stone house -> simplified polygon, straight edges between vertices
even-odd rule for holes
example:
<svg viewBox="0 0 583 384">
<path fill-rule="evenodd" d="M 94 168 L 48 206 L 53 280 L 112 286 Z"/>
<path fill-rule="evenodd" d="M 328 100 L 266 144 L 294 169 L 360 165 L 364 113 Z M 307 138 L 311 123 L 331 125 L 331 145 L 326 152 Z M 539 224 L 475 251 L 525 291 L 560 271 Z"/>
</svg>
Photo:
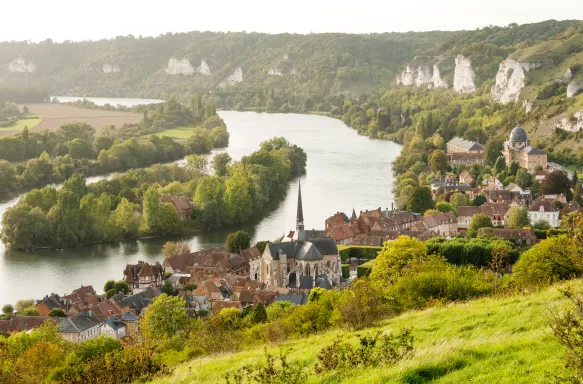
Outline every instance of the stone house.
<svg viewBox="0 0 583 384">
<path fill-rule="evenodd" d="M 45 316 L 22 316 L 14 315 L 8 320 L 0 320 L 0 335 L 10 336 L 10 335 L 24 331 L 29 331 L 42 325 L 43 323 L 52 318 Z"/>
<path fill-rule="evenodd" d="M 537 239 L 533 230 L 531 229 L 507 228 L 494 228 L 493 230 L 495 236 L 503 239 L 511 241 L 519 245 L 531 245 L 536 243 Z"/>
<path fill-rule="evenodd" d="M 544 221 L 548 222 L 551 227 L 555 228 L 559 227 L 561 221 L 560 218 L 561 209 L 556 205 L 554 200 L 546 199 L 540 199 L 533 202 L 529 207 L 528 214 L 532 225 L 540 221 Z"/>
<path fill-rule="evenodd" d="M 326 231 L 326 236 L 334 240 L 337 245 L 348 245 L 355 239 L 355 232 L 351 229 L 351 225 L 347 224 L 343 225 L 329 228 Z"/>
<path fill-rule="evenodd" d="M 506 164 L 508 166 L 513 162 L 517 162 L 521 168 L 526 169 L 529 173 L 533 174 L 536 172 L 536 168 L 540 167 L 544 170 L 547 169 L 547 154 L 542 150 L 531 146 L 525 130 L 521 127 L 516 126 L 511 132 L 509 139 L 504 144 L 503 154 L 505 158 Z"/>
<path fill-rule="evenodd" d="M 504 202 L 502 203 L 485 203 L 481 206 L 462 206 L 458 207 L 458 227 L 461 229 L 468 229 L 471 223 L 473 216 L 480 213 L 489 216 L 494 226 L 501 225 L 505 226 L 507 224 L 508 214 L 511 207 L 519 205 L 515 203 L 508 203 Z"/>
<path fill-rule="evenodd" d="M 463 139 L 464 138 L 455 137 L 449 141 L 446 145 L 446 150 L 448 154 L 455 153 L 474 153 L 481 154 L 484 152 L 484 148 L 479 144 L 475 142 Z"/>
<path fill-rule="evenodd" d="M 73 342 L 81 342 L 90 339 L 97 338 L 100 334 L 100 330 L 101 322 L 90 312 L 84 312 L 65 318 L 58 318 L 57 322 L 59 326 L 59 333 L 64 339 Z"/>
<path fill-rule="evenodd" d="M 441 213 L 441 212 L 436 214 L 422 217 L 420 224 L 424 225 L 427 231 L 432 231 L 443 237 L 452 236 L 456 235 L 458 232 L 458 220 L 453 212 Z M 415 225 L 414 230 L 418 229 Z"/>
<path fill-rule="evenodd" d="M 192 204 L 188 198 L 184 196 L 160 196 L 160 202 L 165 203 L 170 203 L 174 206 L 181 217 L 183 221 L 190 220 L 192 217 Z"/>
<path fill-rule="evenodd" d="M 470 166 L 475 164 L 483 166 L 484 164 L 483 153 L 471 153 L 455 152 L 449 154 L 450 157 L 447 164 L 453 168 L 463 165 Z"/>
<path fill-rule="evenodd" d="M 65 301 L 57 294 L 51 293 L 51 296 L 47 295 L 42 299 L 37 301 L 35 307 L 39 313 L 43 316 L 48 316 L 49 312 L 53 309 L 61 309 L 65 312 L 67 312 Z"/>
<path fill-rule="evenodd" d="M 126 326 L 124 322 L 120 319 L 116 318 L 115 316 L 111 316 L 102 323 L 100 327 L 100 335 L 103 335 L 107 337 L 111 337 L 117 340 L 119 340 L 126 337 Z"/>
</svg>

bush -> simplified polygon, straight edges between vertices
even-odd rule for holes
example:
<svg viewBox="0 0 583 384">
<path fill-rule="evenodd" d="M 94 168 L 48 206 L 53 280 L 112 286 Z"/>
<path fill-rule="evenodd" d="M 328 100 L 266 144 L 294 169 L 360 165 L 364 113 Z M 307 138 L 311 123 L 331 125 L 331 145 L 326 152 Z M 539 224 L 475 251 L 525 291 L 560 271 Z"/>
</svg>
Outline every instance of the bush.
<svg viewBox="0 0 583 384">
<path fill-rule="evenodd" d="M 371 272 L 374 265 L 374 261 L 370 261 L 368 262 L 363 264 L 357 267 L 357 276 L 358 278 L 362 277 L 369 276 Z"/>
<path fill-rule="evenodd" d="M 350 265 L 348 264 L 342 264 L 341 266 L 342 276 L 344 279 L 348 279 L 350 276 Z"/>
<path fill-rule="evenodd" d="M 360 329 L 368 327 L 388 315 L 390 311 L 383 296 L 382 291 L 375 289 L 370 283 L 367 276 L 357 280 L 347 289 L 343 291 L 335 304 L 341 323 L 351 329 Z"/>
<path fill-rule="evenodd" d="M 230 372 L 225 375 L 226 384 L 240 384 L 247 383 L 270 384 L 301 384 L 307 381 L 308 375 L 304 366 L 300 363 L 288 361 L 289 350 L 280 350 L 279 355 L 272 355 L 265 348 L 265 362 L 249 366 L 243 367 L 234 372 Z"/>
<path fill-rule="evenodd" d="M 350 247 L 343 249 L 339 252 L 341 257 L 341 261 L 345 262 L 351 258 L 371 260 L 376 258 L 379 252 L 383 248 L 379 247 L 358 247 L 350 246 Z"/>
</svg>

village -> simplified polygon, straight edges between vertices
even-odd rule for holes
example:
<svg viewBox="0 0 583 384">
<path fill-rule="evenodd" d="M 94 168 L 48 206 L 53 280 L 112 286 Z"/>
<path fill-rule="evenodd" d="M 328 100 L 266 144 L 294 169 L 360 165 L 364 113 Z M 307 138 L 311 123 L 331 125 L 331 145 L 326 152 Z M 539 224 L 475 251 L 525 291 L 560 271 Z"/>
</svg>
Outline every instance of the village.
<svg viewBox="0 0 583 384">
<path fill-rule="evenodd" d="M 80 342 L 102 335 L 120 340 L 140 341 L 140 319 L 149 305 L 162 293 L 170 293 L 184 298 L 189 316 L 193 318 L 204 318 L 227 308 L 245 309 L 260 304 L 267 306 L 280 300 L 299 305 L 307 303 L 310 292 L 314 287 L 328 290 L 346 288 L 357 275 L 355 270 L 364 261 L 351 256 L 350 249 L 372 248 L 377 254 L 385 242 L 406 236 L 424 241 L 435 238 L 450 238 L 466 235 L 476 215 L 484 215 L 492 221 L 492 236 L 512 242 L 517 246 L 531 246 L 538 241 L 534 228 L 537 223 L 544 222 L 551 228 L 559 227 L 564 216 L 582 209 L 576 201 L 567 202 L 566 195 L 543 195 L 534 200 L 530 191 L 512 183 L 505 186 L 492 175 L 478 184 L 467 170 L 456 178 L 448 174 L 430 181 L 431 194 L 435 201 L 444 194 L 464 194 L 470 202 L 482 196 L 482 205 L 457 205 L 456 211 L 420 213 L 389 208 L 379 208 L 357 212 L 353 207 L 350 217 L 345 212 L 336 212 L 326 219 L 322 230 L 305 230 L 301 186 L 298 191 L 296 223 L 294 230 L 277 242 L 268 242 L 259 250 L 259 244 L 232 254 L 224 247 L 170 255 L 160 262 L 128 264 L 120 274 L 120 281 L 102 295 L 93 286 L 83 286 L 65 294 L 50 293 L 35 301 L 36 317 L 13 313 L 0 320 L 0 334 L 8 335 L 36 328 L 51 318 L 56 320 L 60 333 L 65 340 Z M 547 163 L 546 154 L 530 146 L 525 133 L 517 128 L 512 133 L 502 152 L 508 165 L 515 160 L 539 180 L 544 180 L 551 171 L 566 172 Z M 447 145 L 450 166 L 482 164 L 484 148 L 476 143 L 455 137 Z M 516 207 L 528 210 L 529 228 L 508 228 L 509 212 Z M 187 215 L 190 209 L 179 199 L 168 199 Z M 61 315 L 53 317 L 56 310 Z"/>
</svg>

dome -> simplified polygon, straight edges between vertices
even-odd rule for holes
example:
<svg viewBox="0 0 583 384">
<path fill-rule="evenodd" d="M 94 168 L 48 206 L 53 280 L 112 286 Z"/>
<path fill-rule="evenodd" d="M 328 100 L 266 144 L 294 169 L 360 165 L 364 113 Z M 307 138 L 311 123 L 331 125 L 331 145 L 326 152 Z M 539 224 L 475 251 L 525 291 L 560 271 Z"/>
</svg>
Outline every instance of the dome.
<svg viewBox="0 0 583 384">
<path fill-rule="evenodd" d="M 527 142 L 527 135 L 525 130 L 521 127 L 517 126 L 511 132 L 509 141 L 514 142 Z"/>
</svg>

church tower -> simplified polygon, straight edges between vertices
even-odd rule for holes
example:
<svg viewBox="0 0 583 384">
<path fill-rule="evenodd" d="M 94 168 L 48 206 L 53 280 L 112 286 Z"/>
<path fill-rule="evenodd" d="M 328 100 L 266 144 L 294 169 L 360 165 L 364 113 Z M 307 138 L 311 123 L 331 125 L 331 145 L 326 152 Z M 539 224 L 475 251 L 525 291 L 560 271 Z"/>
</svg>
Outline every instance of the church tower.
<svg viewBox="0 0 583 384">
<path fill-rule="evenodd" d="M 302 242 L 306 240 L 304 226 L 303 209 L 302 205 L 301 188 L 301 183 L 299 183 L 298 194 L 297 212 L 296 223 L 296 230 L 293 237 L 295 241 Z"/>
</svg>

